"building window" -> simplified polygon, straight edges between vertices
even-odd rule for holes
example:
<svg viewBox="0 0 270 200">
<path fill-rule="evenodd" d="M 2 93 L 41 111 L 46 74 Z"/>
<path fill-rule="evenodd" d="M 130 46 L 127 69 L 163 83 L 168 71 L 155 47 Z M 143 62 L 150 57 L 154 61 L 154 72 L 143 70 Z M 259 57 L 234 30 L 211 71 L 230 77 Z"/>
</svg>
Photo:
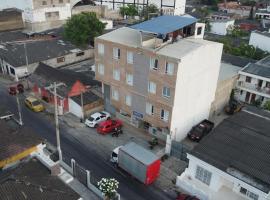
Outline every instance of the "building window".
<svg viewBox="0 0 270 200">
<path fill-rule="evenodd" d="M 156 94 L 156 83 L 155 83 L 151 81 L 149 81 L 148 84 L 148 92 L 154 94 Z"/>
<path fill-rule="evenodd" d="M 170 88 L 166 87 L 163 87 L 163 96 L 166 97 L 170 97 Z"/>
<path fill-rule="evenodd" d="M 258 200 L 259 199 L 259 195 L 256 194 L 250 191 L 245 188 L 241 187 L 240 189 L 240 193 L 244 195 L 253 200 Z"/>
<path fill-rule="evenodd" d="M 119 99 L 119 94 L 118 90 L 114 89 L 112 89 L 112 98 L 116 101 L 120 100 Z"/>
<path fill-rule="evenodd" d="M 154 113 L 154 106 L 151 104 L 147 102 L 146 105 L 146 114 L 151 115 L 155 114 Z"/>
<path fill-rule="evenodd" d="M 126 77 L 126 83 L 131 86 L 133 85 L 133 75 L 132 74 L 128 74 L 127 72 Z"/>
<path fill-rule="evenodd" d="M 133 52 L 127 51 L 127 63 L 132 64 L 133 64 Z"/>
<path fill-rule="evenodd" d="M 212 173 L 199 166 L 197 166 L 196 171 L 195 178 L 208 185 L 210 185 L 210 184 Z"/>
<path fill-rule="evenodd" d="M 151 58 L 150 61 L 150 69 L 155 70 L 159 69 L 158 68 L 158 60 L 153 58 Z"/>
<path fill-rule="evenodd" d="M 76 55 L 77 57 L 82 56 L 86 53 L 82 51 L 83 52 L 76 53 Z"/>
<path fill-rule="evenodd" d="M 113 72 L 113 76 L 114 80 L 115 80 L 119 81 L 120 79 L 120 70 L 118 69 L 114 69 Z"/>
<path fill-rule="evenodd" d="M 10 68 L 10 73 L 14 75 L 15 75 L 15 71 L 14 68 L 10 67 L 9 70 Z"/>
<path fill-rule="evenodd" d="M 104 75 L 104 65 L 99 63 L 98 66 L 98 72 L 100 75 Z"/>
<path fill-rule="evenodd" d="M 161 119 L 166 122 L 168 121 L 169 117 L 169 112 L 167 110 L 161 109 Z"/>
<path fill-rule="evenodd" d="M 58 58 L 57 59 L 57 63 L 65 62 L 65 57 L 60 57 Z"/>
<path fill-rule="evenodd" d="M 118 48 L 113 48 L 113 58 L 116 59 L 120 59 L 120 49 Z"/>
<path fill-rule="evenodd" d="M 131 95 L 126 95 L 125 100 L 126 105 L 131 106 L 131 100 L 132 102 L 131 98 Z"/>
<path fill-rule="evenodd" d="M 63 0 L 59 0 L 59 4 L 63 3 Z"/>
<path fill-rule="evenodd" d="M 165 73 L 169 75 L 173 75 L 174 71 L 174 64 L 169 62 L 166 62 L 165 71 Z"/>
<path fill-rule="evenodd" d="M 202 27 L 198 27 L 197 30 L 197 35 L 201 35 L 202 33 Z"/>
<path fill-rule="evenodd" d="M 42 1 L 42 5 L 47 5 L 47 1 Z"/>
<path fill-rule="evenodd" d="M 251 83 L 251 80 L 252 78 L 248 76 L 246 76 L 246 81 L 247 83 Z"/>
<path fill-rule="evenodd" d="M 100 55 L 104 55 L 104 44 L 98 43 L 98 54 Z"/>
<path fill-rule="evenodd" d="M 58 20 L 59 18 L 59 12 L 58 11 L 56 12 L 46 12 L 45 15 L 46 19 L 49 20 Z"/>
</svg>

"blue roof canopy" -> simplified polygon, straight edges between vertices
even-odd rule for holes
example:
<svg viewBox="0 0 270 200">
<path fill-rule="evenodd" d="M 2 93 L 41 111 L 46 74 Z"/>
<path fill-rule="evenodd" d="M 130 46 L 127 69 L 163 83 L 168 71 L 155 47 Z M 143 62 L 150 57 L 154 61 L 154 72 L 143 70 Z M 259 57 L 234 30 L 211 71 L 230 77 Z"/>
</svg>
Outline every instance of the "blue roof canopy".
<svg viewBox="0 0 270 200">
<path fill-rule="evenodd" d="M 144 22 L 131 26 L 130 28 L 136 29 L 140 31 L 152 33 L 156 34 L 160 34 L 164 35 L 170 33 L 197 22 L 197 19 L 193 17 L 184 16 L 180 16 L 164 15 L 165 16 L 160 16 Z"/>
</svg>

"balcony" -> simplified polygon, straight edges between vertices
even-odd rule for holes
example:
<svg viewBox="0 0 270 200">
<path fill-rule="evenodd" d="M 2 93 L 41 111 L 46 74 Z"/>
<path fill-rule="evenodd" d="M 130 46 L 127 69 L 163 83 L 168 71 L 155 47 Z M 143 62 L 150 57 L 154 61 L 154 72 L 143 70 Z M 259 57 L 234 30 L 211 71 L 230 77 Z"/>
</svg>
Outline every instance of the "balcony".
<svg viewBox="0 0 270 200">
<path fill-rule="evenodd" d="M 253 84 L 247 83 L 243 81 L 238 81 L 237 83 L 237 87 L 240 89 L 247 90 L 252 93 L 253 93 L 270 98 L 270 87 L 260 87 L 256 84 Z"/>
</svg>

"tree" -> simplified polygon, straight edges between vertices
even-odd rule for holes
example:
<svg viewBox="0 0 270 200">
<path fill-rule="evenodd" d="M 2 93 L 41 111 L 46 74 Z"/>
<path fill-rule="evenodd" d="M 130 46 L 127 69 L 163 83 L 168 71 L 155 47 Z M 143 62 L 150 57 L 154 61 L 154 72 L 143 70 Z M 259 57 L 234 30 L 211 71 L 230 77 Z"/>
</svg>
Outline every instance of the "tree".
<svg viewBox="0 0 270 200">
<path fill-rule="evenodd" d="M 94 41 L 94 38 L 102 34 L 105 28 L 105 24 L 99 21 L 99 19 L 97 18 L 95 13 L 89 12 L 85 12 L 80 14 L 74 15 L 70 18 L 64 26 L 64 31 L 63 35 L 65 39 L 69 40 L 72 43 L 79 46 L 85 46 Z"/>
<path fill-rule="evenodd" d="M 270 111 L 270 101 L 269 101 L 265 102 L 265 103 L 263 107 L 265 109 L 269 111 Z"/>
<path fill-rule="evenodd" d="M 130 5 L 126 6 L 120 7 L 120 14 L 124 17 L 126 16 L 133 17 L 137 15 L 138 15 L 138 10 L 136 6 L 134 5 Z"/>
<path fill-rule="evenodd" d="M 146 20 L 148 20 L 151 14 L 157 14 L 157 15 L 159 14 L 159 10 L 157 6 L 155 4 L 151 4 L 143 8 L 141 12 L 141 16 Z"/>
</svg>

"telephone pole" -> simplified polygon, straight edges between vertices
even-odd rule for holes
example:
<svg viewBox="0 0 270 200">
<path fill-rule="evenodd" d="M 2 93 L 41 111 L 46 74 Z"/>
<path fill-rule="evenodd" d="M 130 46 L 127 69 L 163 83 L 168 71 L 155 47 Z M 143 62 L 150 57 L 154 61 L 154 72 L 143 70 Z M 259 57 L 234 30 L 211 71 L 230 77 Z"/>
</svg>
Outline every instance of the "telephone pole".
<svg viewBox="0 0 270 200">
<path fill-rule="evenodd" d="M 56 132 L 57 148 L 58 153 L 59 157 L 59 161 L 62 161 L 62 154 L 60 144 L 60 135 L 59 126 L 58 113 L 58 109 L 57 94 L 56 89 L 57 85 L 56 87 L 56 82 L 54 82 L 54 97 L 55 113 L 55 120 Z"/>
<path fill-rule="evenodd" d="M 22 127 L 23 124 L 22 119 L 21 108 L 19 100 L 18 94 L 16 94 L 17 105 L 18 109 L 19 119 L 19 123 Z"/>
</svg>

